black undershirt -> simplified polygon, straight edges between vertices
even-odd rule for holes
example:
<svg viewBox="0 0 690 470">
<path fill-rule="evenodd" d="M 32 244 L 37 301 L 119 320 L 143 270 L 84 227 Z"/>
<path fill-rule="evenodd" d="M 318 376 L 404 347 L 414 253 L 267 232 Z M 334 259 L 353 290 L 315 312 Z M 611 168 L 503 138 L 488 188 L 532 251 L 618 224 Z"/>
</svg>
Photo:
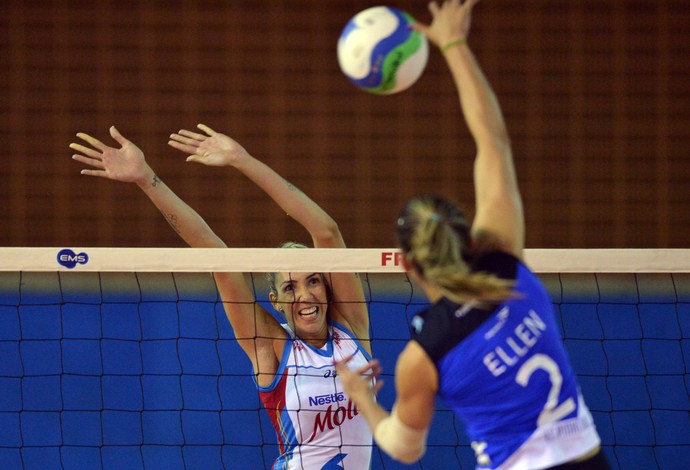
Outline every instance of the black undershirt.
<svg viewBox="0 0 690 470">
<path fill-rule="evenodd" d="M 499 306 L 497 304 L 479 307 L 469 304 L 458 304 L 444 297 L 436 303 L 413 317 L 411 335 L 413 340 L 419 343 L 435 363 L 441 359 L 451 350 L 466 338 L 494 313 Z M 519 261 L 516 257 L 508 253 L 499 251 L 491 251 L 477 258 L 471 269 L 472 272 L 481 272 L 494 275 L 502 279 L 512 280 L 516 278 Z"/>
</svg>

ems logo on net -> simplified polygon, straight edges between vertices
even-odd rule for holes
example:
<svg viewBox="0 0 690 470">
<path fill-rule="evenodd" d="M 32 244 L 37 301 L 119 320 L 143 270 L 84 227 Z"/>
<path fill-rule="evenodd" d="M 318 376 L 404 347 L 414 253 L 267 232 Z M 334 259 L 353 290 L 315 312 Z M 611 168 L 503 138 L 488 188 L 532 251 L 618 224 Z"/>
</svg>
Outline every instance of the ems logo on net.
<svg viewBox="0 0 690 470">
<path fill-rule="evenodd" d="M 89 259 L 88 254 L 84 252 L 76 253 L 70 249 L 61 249 L 57 254 L 57 261 L 60 265 L 65 267 L 69 269 L 73 269 L 77 264 L 84 264 L 88 263 Z"/>
</svg>

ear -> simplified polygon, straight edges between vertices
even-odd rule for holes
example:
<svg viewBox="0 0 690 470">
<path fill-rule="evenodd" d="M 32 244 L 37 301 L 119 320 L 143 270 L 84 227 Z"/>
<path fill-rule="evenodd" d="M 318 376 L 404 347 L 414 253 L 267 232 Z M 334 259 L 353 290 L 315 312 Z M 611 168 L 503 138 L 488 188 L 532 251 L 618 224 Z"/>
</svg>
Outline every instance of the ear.
<svg viewBox="0 0 690 470">
<path fill-rule="evenodd" d="M 330 282 L 329 282 L 332 277 L 332 273 L 327 275 L 323 273 L 321 273 L 321 278 L 324 284 L 327 296 L 327 302 L 330 303 L 333 299 L 333 295 Z"/>
<path fill-rule="evenodd" d="M 285 313 L 282 310 L 280 303 L 278 302 L 278 298 L 274 292 L 270 292 L 269 294 L 269 298 L 272 305 L 275 310 L 281 313 Z"/>
</svg>

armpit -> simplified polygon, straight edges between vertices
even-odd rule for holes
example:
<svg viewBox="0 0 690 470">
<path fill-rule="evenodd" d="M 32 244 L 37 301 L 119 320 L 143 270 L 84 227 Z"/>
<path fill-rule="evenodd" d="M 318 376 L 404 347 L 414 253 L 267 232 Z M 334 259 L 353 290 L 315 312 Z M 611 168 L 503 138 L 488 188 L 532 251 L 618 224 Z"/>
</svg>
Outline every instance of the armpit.
<svg viewBox="0 0 690 470">
<path fill-rule="evenodd" d="M 473 248 L 473 253 L 475 258 L 485 253 L 493 251 L 511 251 L 508 244 L 498 236 L 495 234 L 486 230 L 479 229 L 472 232 Z"/>
</svg>

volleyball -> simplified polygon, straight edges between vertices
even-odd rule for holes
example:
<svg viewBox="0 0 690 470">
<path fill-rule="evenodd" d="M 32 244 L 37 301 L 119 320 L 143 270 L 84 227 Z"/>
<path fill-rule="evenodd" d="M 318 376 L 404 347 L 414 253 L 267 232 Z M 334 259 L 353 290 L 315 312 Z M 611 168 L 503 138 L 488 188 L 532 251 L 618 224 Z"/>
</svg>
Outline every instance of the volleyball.
<svg viewBox="0 0 690 470">
<path fill-rule="evenodd" d="M 422 74 L 426 66 L 428 57 L 428 42 L 425 36 L 408 26 L 416 21 L 410 14 L 395 8 L 386 6 L 379 6 L 369 8 L 358 13 L 347 23 L 340 36 L 337 49 L 338 62 L 343 73 L 357 87 L 370 93 L 384 95 L 398 93 L 412 86 Z"/>
</svg>

